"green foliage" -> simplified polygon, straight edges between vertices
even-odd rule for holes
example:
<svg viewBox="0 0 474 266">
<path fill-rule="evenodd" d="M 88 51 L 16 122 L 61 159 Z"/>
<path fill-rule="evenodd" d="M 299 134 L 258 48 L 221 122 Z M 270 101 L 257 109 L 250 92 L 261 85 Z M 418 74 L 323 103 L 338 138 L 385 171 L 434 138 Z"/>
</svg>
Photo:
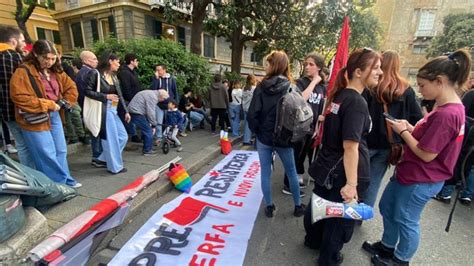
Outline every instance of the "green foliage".
<svg viewBox="0 0 474 266">
<path fill-rule="evenodd" d="M 474 13 L 466 13 L 462 14 L 451 14 L 446 16 L 443 21 L 444 27 L 442 33 L 433 38 L 427 50 L 427 57 L 432 57 L 444 54 L 445 53 L 454 51 L 461 48 L 474 45 Z"/>
<path fill-rule="evenodd" d="M 115 52 L 122 60 L 126 53 L 135 53 L 139 61 L 138 74 L 143 88 L 148 88 L 151 84 L 151 79 L 154 75 L 155 65 L 160 64 L 165 64 L 169 73 L 176 77 L 178 89 L 181 95 L 184 88 L 190 87 L 193 92 L 200 95 L 204 95 L 208 88 L 211 81 L 211 77 L 207 61 L 197 55 L 187 52 L 183 46 L 175 42 L 167 40 L 155 39 L 121 40 L 111 38 L 104 41 L 96 42 L 91 50 L 99 57 L 105 51 Z"/>
<path fill-rule="evenodd" d="M 227 79 L 232 85 L 235 81 L 239 81 L 243 84 L 245 80 L 239 73 L 233 72 L 225 72 L 224 74 L 224 78 Z"/>
</svg>

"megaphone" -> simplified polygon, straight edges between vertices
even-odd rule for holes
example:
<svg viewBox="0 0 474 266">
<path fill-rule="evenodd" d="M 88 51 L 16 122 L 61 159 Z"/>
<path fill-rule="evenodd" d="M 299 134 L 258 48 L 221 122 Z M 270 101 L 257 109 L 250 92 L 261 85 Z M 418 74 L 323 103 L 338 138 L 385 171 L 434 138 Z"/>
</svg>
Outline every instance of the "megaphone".
<svg viewBox="0 0 474 266">
<path fill-rule="evenodd" d="M 324 199 L 320 197 L 314 193 L 312 193 L 311 204 L 312 202 L 312 224 L 320 220 L 330 218 L 340 218 L 358 220 L 367 220 L 373 218 L 373 208 L 370 206 L 363 203 L 359 204 L 355 202 L 349 204 L 332 202 Z"/>
</svg>

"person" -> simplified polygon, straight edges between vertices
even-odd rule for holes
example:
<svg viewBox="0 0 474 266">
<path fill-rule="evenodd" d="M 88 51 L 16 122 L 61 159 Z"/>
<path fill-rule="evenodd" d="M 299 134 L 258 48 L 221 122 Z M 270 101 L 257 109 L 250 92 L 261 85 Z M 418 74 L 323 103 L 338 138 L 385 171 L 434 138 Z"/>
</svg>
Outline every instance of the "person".
<svg viewBox="0 0 474 266">
<path fill-rule="evenodd" d="M 346 67 L 342 68 L 337 74 L 335 84 L 328 97 L 327 109 L 325 110 L 324 131 L 322 138 L 322 147 L 316 160 L 310 165 L 309 173 L 316 181 L 312 192 L 320 197 L 330 201 L 350 203 L 359 200 L 363 200 L 370 180 L 369 167 L 369 155 L 366 140 L 367 135 L 371 127 L 371 121 L 367 104 L 361 94 L 365 88 L 371 88 L 377 85 L 382 73 L 380 55 L 371 49 L 366 48 L 362 49 L 355 49 L 349 56 Z M 350 241 L 354 230 L 355 220 L 335 218 L 324 219 L 312 224 L 311 219 L 311 200 L 304 219 L 304 225 L 306 233 L 304 245 L 313 249 L 319 249 L 318 265 L 340 265 L 343 260 L 342 249 L 344 244 Z"/>
<path fill-rule="evenodd" d="M 225 114 L 228 108 L 229 104 L 229 100 L 227 90 L 224 86 L 222 82 L 222 78 L 221 74 L 214 74 L 213 82 L 208 91 L 209 105 L 211 112 L 211 130 L 213 134 L 216 134 L 216 122 L 219 117 L 219 125 L 221 130 L 225 130 Z"/>
<path fill-rule="evenodd" d="M 77 103 L 77 91 L 76 86 L 72 79 L 62 70 L 56 49 L 52 43 L 46 40 L 40 40 L 34 43 L 32 52 L 25 58 L 23 66 L 16 69 L 10 81 L 10 90 L 11 98 L 15 106 L 15 119 L 20 127 L 24 138 L 33 159 L 36 168 L 55 182 L 78 188 L 82 186 L 70 174 L 67 159 L 67 147 L 61 120 L 67 105 L 73 105 Z M 45 122 L 30 124 L 19 111 L 33 114 L 48 113 L 48 118 Z M 39 90 L 37 93 L 35 87 Z"/>
<path fill-rule="evenodd" d="M 419 224 L 422 212 L 427 202 L 441 190 L 445 180 L 451 178 L 457 158 L 460 152 L 464 135 L 465 115 L 464 107 L 456 91 L 464 85 L 468 78 L 471 67 L 471 58 L 466 50 L 458 50 L 448 56 L 440 56 L 431 60 L 420 68 L 417 75 L 417 81 L 420 92 L 426 100 L 435 100 L 437 107 L 414 126 L 406 120 L 388 120 L 394 132 L 404 140 L 404 152 L 402 160 L 396 167 L 394 175 L 385 189 L 378 205 L 383 218 L 383 232 L 381 240 L 373 243 L 367 241 L 363 243 L 363 248 L 373 255 L 372 260 L 375 265 L 407 265 L 416 252 L 420 239 L 420 228 Z"/>
<path fill-rule="evenodd" d="M 3 127 L 4 136 L 7 143 L 7 149 L 15 148 L 17 152 L 20 163 L 29 167 L 36 168 L 30 152 L 27 146 L 19 126 L 15 119 L 15 108 L 10 96 L 10 80 L 15 70 L 22 63 L 22 55 L 17 51 L 22 51 L 25 46 L 25 40 L 23 35 L 19 29 L 12 26 L 0 25 L 0 69 L 2 70 L 0 73 L 0 105 L 2 121 L 7 127 Z M 15 140 L 16 148 L 11 144 L 9 133 L 7 137 L 7 132 L 12 134 Z"/>
<path fill-rule="evenodd" d="M 252 145 L 251 141 L 252 133 L 249 128 L 247 120 L 248 112 L 249 107 L 253 96 L 254 91 L 256 87 L 256 79 L 254 75 L 250 74 L 251 75 L 248 75 L 246 80 L 246 84 L 242 92 L 242 108 L 244 116 L 244 128 L 243 141 L 243 145 Z"/>
<path fill-rule="evenodd" d="M 369 187 L 364 201 L 367 205 L 374 206 L 382 180 L 389 166 L 389 159 L 391 151 L 391 145 L 402 145 L 402 140 L 388 128 L 383 113 L 385 112 L 398 119 L 406 119 L 410 124 L 414 124 L 422 118 L 422 114 L 421 109 L 416 99 L 415 92 L 404 78 L 400 76 L 400 59 L 398 53 L 392 50 L 387 50 L 382 55 L 382 67 L 383 74 L 377 87 L 370 91 L 365 92 L 369 108 L 369 112 L 372 120 L 373 127 L 367 138 L 367 142 L 369 149 L 371 178 Z"/>
<path fill-rule="evenodd" d="M 117 76 L 120 83 L 123 94 L 123 97 L 125 101 L 125 105 L 127 106 L 135 95 L 140 91 L 140 84 L 138 74 L 136 71 L 139 65 L 139 62 L 135 54 L 130 53 L 125 55 L 124 60 L 125 64 L 120 67 Z M 137 143 L 142 143 L 141 139 L 138 137 L 134 123 L 125 123 L 125 109 L 124 111 L 120 104 L 118 107 L 118 114 L 125 127 L 127 132 L 131 137 L 131 141 Z"/>
<path fill-rule="evenodd" d="M 470 205 L 474 196 L 474 165 L 469 166 L 467 165 L 465 166 L 469 169 L 466 181 L 466 187 L 462 190 L 458 200 L 464 205 Z M 470 89 L 463 95 L 462 100 L 465 110 L 465 115 L 471 118 L 474 118 L 474 91 L 472 87 L 474 84 L 472 77 L 469 85 Z M 436 200 L 446 203 L 450 203 L 451 199 L 455 186 L 450 184 L 449 185 L 445 184 L 442 189 L 435 197 Z"/>
<path fill-rule="evenodd" d="M 152 149 L 153 147 L 153 136 L 157 126 L 156 114 L 156 110 L 158 102 L 162 102 L 168 99 L 169 95 L 165 90 L 145 90 L 139 92 L 133 97 L 128 106 L 129 111 L 131 116 L 131 122 L 135 125 L 141 130 L 143 143 L 143 156 L 151 156 L 156 155 L 156 151 Z"/>
<path fill-rule="evenodd" d="M 240 117 L 242 109 L 242 93 L 241 82 L 239 81 L 235 81 L 233 85 L 233 88 L 231 92 L 232 101 L 229 104 L 229 114 L 230 114 L 232 137 L 239 137 L 240 133 Z"/>
<path fill-rule="evenodd" d="M 225 79 L 222 82 L 224 86 L 225 90 L 226 89 L 229 100 L 228 99 L 229 103 L 232 101 L 232 90 L 234 88 L 230 86 L 230 84 L 229 80 Z M 226 129 L 231 130 L 231 123 L 229 117 L 229 110 L 226 110 L 226 112 L 224 114 L 225 123 Z"/>
<path fill-rule="evenodd" d="M 157 114 L 156 115 L 159 126 L 157 128 L 155 135 L 157 139 L 157 143 L 158 145 L 162 137 L 162 126 L 166 117 L 166 113 L 168 109 L 168 100 L 174 100 L 175 102 L 179 102 L 179 99 L 175 77 L 171 76 L 167 71 L 167 66 L 163 64 L 159 64 L 155 66 L 155 72 L 153 78 L 152 76 L 152 81 L 150 89 L 154 90 L 161 89 L 165 89 L 169 95 L 169 99 L 159 104 L 159 108 L 156 109 Z"/>
<path fill-rule="evenodd" d="M 96 55 L 90 51 L 85 50 L 80 53 L 80 58 L 83 64 L 80 70 L 76 75 L 75 81 L 77 86 L 79 96 L 78 101 L 80 108 L 83 109 L 84 103 L 85 92 L 87 88 L 87 84 L 89 77 L 95 70 L 98 64 L 98 61 Z M 102 147 L 99 135 L 96 138 L 89 133 L 90 137 L 92 156 L 91 164 L 96 167 L 101 168 L 106 168 L 106 163 L 98 159 L 98 158 L 102 152 Z"/>
<path fill-rule="evenodd" d="M 205 117 L 206 119 L 205 113 L 203 114 L 202 110 L 197 109 L 197 110 L 194 109 L 194 105 L 191 102 L 192 94 L 192 90 L 188 88 L 185 88 L 183 92 L 183 96 L 180 98 L 179 107 L 178 109 L 182 112 L 185 113 L 188 119 L 189 123 L 189 128 L 192 130 L 193 127 L 201 126 L 199 127 L 204 128 Z"/>
<path fill-rule="evenodd" d="M 324 67 L 324 58 L 320 55 L 316 53 L 311 53 L 306 56 L 304 63 L 304 69 L 305 75 L 296 81 L 297 88 L 301 91 L 303 98 L 307 100 L 312 109 L 313 115 L 312 129 L 315 134 L 308 135 L 300 142 L 293 143 L 294 155 L 300 189 L 307 188 L 302 176 L 305 172 L 305 168 L 304 163 L 307 157 L 310 165 L 311 164 L 315 150 L 312 146 L 314 141 L 314 138 L 318 132 L 317 123 L 320 115 L 322 115 L 324 103 L 324 99 L 326 98 L 326 87 L 324 84 L 324 80 L 321 74 L 322 70 Z M 285 194 L 290 195 L 292 194 L 289 188 L 288 176 L 285 173 L 284 178 L 284 185 L 282 191 Z M 304 197 L 305 193 L 301 190 L 301 197 Z"/>
<path fill-rule="evenodd" d="M 77 75 L 82 67 L 83 64 L 81 59 L 79 58 L 73 58 L 71 61 L 71 66 L 73 70 L 74 74 L 74 79 L 72 80 L 75 80 L 76 75 Z"/>
<path fill-rule="evenodd" d="M 167 118 L 167 125 L 171 132 L 169 138 L 175 143 L 177 150 L 177 152 L 181 152 L 183 150 L 182 145 L 177 136 L 179 130 L 180 124 L 181 126 L 184 122 L 184 118 L 181 112 L 177 109 L 177 104 L 174 100 L 170 100 L 168 104 L 168 110 L 166 120 Z"/>
<path fill-rule="evenodd" d="M 114 53 L 104 52 L 100 59 L 97 67 L 97 71 L 92 71 L 88 77 L 87 86 L 85 92 L 86 96 L 102 102 L 102 122 L 99 135 L 103 149 L 101 154 L 97 158 L 97 163 L 105 162 L 107 170 L 112 174 L 115 174 L 127 172 L 127 169 L 123 166 L 122 153 L 128 140 L 128 136 L 123 124 L 117 114 L 117 108 L 120 103 L 125 111 L 125 120 L 128 124 L 131 118 L 124 101 L 119 81 L 114 73 L 118 70 L 120 65 L 118 57 Z M 98 93 L 97 90 L 98 75 L 99 75 L 100 89 Z"/>
<path fill-rule="evenodd" d="M 294 160 L 293 149 L 290 147 L 284 147 L 275 145 L 274 136 L 274 130 L 277 117 L 276 114 L 277 104 L 282 96 L 288 92 L 290 87 L 291 77 L 288 57 L 284 51 L 274 51 L 266 57 L 266 74 L 260 84 L 255 91 L 249 109 L 247 119 L 250 130 L 256 134 L 256 144 L 261 166 L 261 185 L 265 203 L 265 213 L 267 217 L 272 217 L 276 208 L 273 202 L 271 188 L 272 163 L 273 153 L 276 152 L 279 156 L 283 164 L 285 171 L 289 176 L 290 188 L 293 195 L 294 205 L 294 216 L 299 217 L 303 215 L 305 207 L 301 202 L 296 169 Z"/>
</svg>

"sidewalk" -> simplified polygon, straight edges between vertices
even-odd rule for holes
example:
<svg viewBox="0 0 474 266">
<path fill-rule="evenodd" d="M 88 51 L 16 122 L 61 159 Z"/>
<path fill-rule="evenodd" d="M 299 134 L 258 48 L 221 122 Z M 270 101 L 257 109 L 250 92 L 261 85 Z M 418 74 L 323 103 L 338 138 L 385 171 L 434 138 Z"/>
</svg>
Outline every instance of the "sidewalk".
<svg viewBox="0 0 474 266">
<path fill-rule="evenodd" d="M 178 156 L 183 159 L 179 162 L 184 165 L 191 175 L 210 161 L 220 155 L 219 135 L 213 135 L 207 130 L 197 130 L 192 132 L 186 137 L 180 139 L 183 145 L 183 152 L 177 152 L 173 147 L 166 156 L 160 149 L 156 156 L 146 157 L 142 155 L 142 144 L 128 143 L 123 154 L 124 165 L 129 172 L 115 175 L 109 174 L 105 168 L 97 168 L 91 165 L 91 155 L 90 146 L 81 146 L 68 147 L 69 151 L 68 161 L 71 173 L 83 186 L 78 189 L 79 195 L 71 200 L 57 204 L 48 208 L 40 209 L 42 215 L 46 218 L 48 230 L 51 233 L 97 203 L 133 181 L 139 176 L 158 168 Z M 131 208 L 125 219 L 124 224 L 148 205 L 171 190 L 172 185 L 163 173 L 159 179 L 141 192 L 132 202 Z M 26 244 L 35 246 L 41 239 L 32 238 Z M 233 144 L 240 140 L 234 139 Z"/>
</svg>

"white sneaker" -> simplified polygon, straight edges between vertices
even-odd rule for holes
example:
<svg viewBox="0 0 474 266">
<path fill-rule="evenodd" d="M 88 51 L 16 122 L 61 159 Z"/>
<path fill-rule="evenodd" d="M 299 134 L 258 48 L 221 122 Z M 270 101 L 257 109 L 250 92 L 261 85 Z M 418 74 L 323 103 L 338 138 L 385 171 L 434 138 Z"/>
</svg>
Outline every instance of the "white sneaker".
<svg viewBox="0 0 474 266">
<path fill-rule="evenodd" d="M 78 182 L 73 186 L 72 187 L 77 189 L 78 188 L 82 187 L 82 184 Z"/>
<path fill-rule="evenodd" d="M 13 154 L 18 152 L 16 148 L 11 144 L 7 144 L 6 147 L 6 149 L 9 154 Z"/>
</svg>

